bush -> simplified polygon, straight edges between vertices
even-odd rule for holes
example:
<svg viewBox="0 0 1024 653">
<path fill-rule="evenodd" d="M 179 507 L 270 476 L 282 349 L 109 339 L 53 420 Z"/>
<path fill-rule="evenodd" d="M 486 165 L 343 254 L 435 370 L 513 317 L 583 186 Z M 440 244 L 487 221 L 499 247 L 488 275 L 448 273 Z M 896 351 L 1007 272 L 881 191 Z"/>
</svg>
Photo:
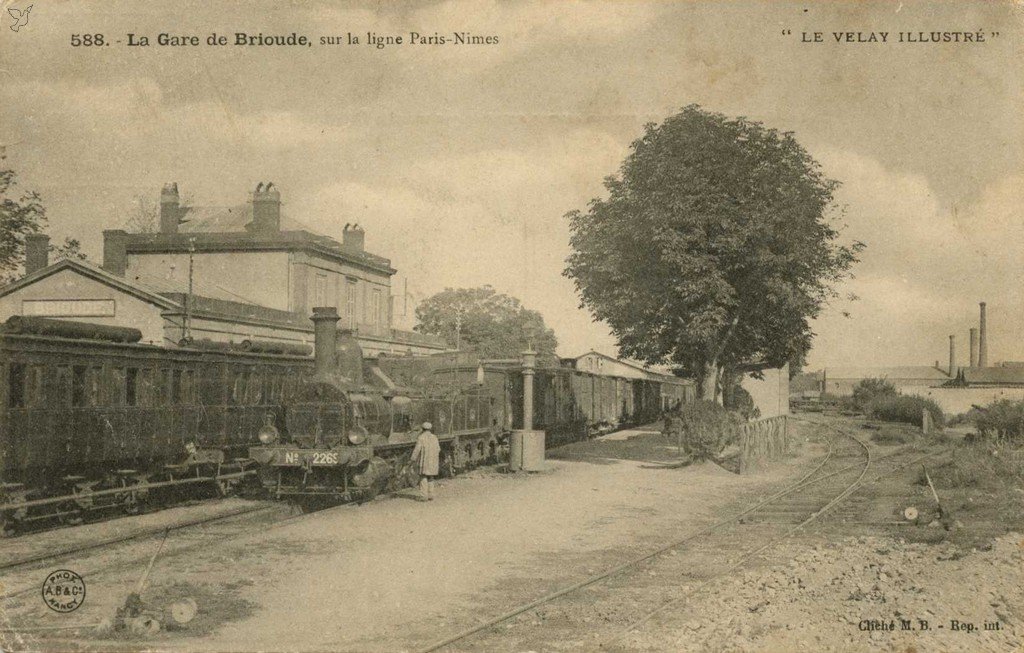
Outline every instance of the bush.
<svg viewBox="0 0 1024 653">
<path fill-rule="evenodd" d="M 694 460 L 701 461 L 716 457 L 735 439 L 738 426 L 744 421 L 741 416 L 712 401 L 700 400 L 684 405 L 680 411 L 679 417 L 684 439 L 684 449 Z"/>
<path fill-rule="evenodd" d="M 916 396 L 895 395 L 875 397 L 867 406 L 865 411 L 869 417 L 886 421 L 899 422 L 922 426 L 922 416 L 923 410 L 928 410 L 931 414 L 933 424 L 938 427 L 942 426 L 944 422 L 943 412 L 933 400 Z"/>
<path fill-rule="evenodd" d="M 1007 441 L 1013 443 L 1021 443 L 1024 438 L 1024 401 L 1020 400 L 1001 399 L 990 404 L 984 410 L 972 411 L 975 423 L 981 436 L 986 437 L 993 437 L 1001 441 Z"/>
<path fill-rule="evenodd" d="M 869 405 L 875 400 L 881 398 L 896 397 L 898 392 L 894 385 L 883 378 L 869 378 L 861 380 L 854 388 L 852 399 L 855 407 L 862 412 L 867 412 Z"/>
<path fill-rule="evenodd" d="M 737 412 L 747 420 L 760 418 L 760 410 L 755 404 L 753 398 L 747 390 L 736 384 L 732 389 L 728 396 L 723 397 L 723 403 L 726 409 Z"/>
</svg>

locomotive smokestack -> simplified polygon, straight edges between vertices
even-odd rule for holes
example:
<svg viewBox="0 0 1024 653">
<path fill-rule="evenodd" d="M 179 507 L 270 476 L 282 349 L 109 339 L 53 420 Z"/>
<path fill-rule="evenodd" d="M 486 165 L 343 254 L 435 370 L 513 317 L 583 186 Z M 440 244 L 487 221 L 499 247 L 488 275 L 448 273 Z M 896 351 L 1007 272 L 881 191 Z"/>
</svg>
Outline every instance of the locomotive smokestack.
<svg viewBox="0 0 1024 653">
<path fill-rule="evenodd" d="M 317 376 L 328 376 L 336 369 L 337 323 L 340 319 L 335 307 L 314 307 L 311 319 L 314 324 L 314 343 L 315 371 Z"/>
<path fill-rule="evenodd" d="M 986 313 L 986 303 L 981 301 L 980 306 L 979 343 L 978 366 L 984 368 L 988 366 L 987 336 Z"/>
<path fill-rule="evenodd" d="M 972 328 L 969 330 L 970 348 L 970 367 L 973 368 L 978 366 L 978 328 Z"/>
</svg>

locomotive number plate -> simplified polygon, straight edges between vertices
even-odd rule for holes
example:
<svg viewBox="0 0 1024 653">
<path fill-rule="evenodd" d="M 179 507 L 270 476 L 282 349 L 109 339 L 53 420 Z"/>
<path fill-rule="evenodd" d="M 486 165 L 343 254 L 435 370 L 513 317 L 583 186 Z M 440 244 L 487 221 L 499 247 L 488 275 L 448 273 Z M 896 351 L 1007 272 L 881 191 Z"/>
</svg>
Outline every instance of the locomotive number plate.
<svg viewBox="0 0 1024 653">
<path fill-rule="evenodd" d="M 333 451 L 287 450 L 276 452 L 268 462 L 273 465 L 290 466 L 335 466 L 347 463 L 349 459 L 345 451 Z"/>
<path fill-rule="evenodd" d="M 335 465 L 339 464 L 339 454 L 336 452 L 314 452 L 312 455 L 312 465 Z"/>
</svg>

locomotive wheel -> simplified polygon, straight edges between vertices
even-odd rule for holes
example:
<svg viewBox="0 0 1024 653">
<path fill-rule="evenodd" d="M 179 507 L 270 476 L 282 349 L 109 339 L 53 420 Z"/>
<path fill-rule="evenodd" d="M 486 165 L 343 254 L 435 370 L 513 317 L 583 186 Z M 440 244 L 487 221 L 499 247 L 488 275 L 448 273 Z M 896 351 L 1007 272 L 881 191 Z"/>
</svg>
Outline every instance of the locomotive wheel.
<svg viewBox="0 0 1024 653">
<path fill-rule="evenodd" d="M 138 515 L 141 511 L 141 505 L 135 492 L 128 492 L 123 500 L 122 508 L 126 515 Z"/>
</svg>

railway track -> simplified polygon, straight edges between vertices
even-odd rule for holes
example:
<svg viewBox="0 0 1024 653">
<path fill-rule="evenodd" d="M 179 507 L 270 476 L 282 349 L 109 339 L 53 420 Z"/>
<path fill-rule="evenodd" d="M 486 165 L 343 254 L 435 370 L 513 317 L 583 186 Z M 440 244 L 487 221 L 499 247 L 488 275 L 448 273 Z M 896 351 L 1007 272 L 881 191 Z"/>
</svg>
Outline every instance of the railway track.
<svg viewBox="0 0 1024 653">
<path fill-rule="evenodd" d="M 298 521 L 321 518 L 335 510 L 352 507 L 357 504 L 350 502 L 329 506 L 313 511 L 299 511 L 297 507 L 281 502 L 261 504 L 213 516 L 201 516 L 164 527 L 152 528 L 122 536 L 93 541 L 55 551 L 0 562 L 0 572 L 6 577 L 12 574 L 28 574 L 64 561 L 83 562 L 78 556 L 161 538 L 170 533 L 175 535 L 162 550 L 161 558 L 171 557 L 207 546 L 220 541 L 236 544 L 250 537 L 263 536 L 270 531 Z M 144 565 L 150 558 L 152 551 L 144 551 L 128 560 L 120 559 L 108 564 L 76 570 L 84 576 L 95 577 L 106 573 Z M 0 592 L 0 602 L 39 591 L 37 579 L 31 578 L 21 587 Z M 409 490 L 409 487 L 399 487 L 378 496 L 385 497 Z M 5 578 L 0 587 L 7 588 L 11 583 Z M 478 469 L 485 469 L 495 466 L 482 466 Z M 258 515 L 266 515 L 261 521 Z"/>
<path fill-rule="evenodd" d="M 587 645 L 606 650 L 626 649 L 629 636 L 699 592 L 702 586 L 748 565 L 787 539 L 835 514 L 836 508 L 863 486 L 940 452 L 916 456 L 905 449 L 883 457 L 873 456 L 870 448 L 849 429 L 821 425 L 833 431 L 825 456 L 806 474 L 791 485 L 745 509 L 656 550 L 559 589 L 420 649 L 421 653 L 443 650 L 525 650 L 541 644 L 531 637 L 541 611 L 560 615 L 544 628 L 564 629 L 566 639 L 579 638 L 579 632 L 586 632 L 595 639 Z M 560 599 L 587 591 L 584 624 L 573 618 L 573 609 L 558 606 Z M 594 620 L 591 615 L 602 615 L 601 620 Z"/>
</svg>

